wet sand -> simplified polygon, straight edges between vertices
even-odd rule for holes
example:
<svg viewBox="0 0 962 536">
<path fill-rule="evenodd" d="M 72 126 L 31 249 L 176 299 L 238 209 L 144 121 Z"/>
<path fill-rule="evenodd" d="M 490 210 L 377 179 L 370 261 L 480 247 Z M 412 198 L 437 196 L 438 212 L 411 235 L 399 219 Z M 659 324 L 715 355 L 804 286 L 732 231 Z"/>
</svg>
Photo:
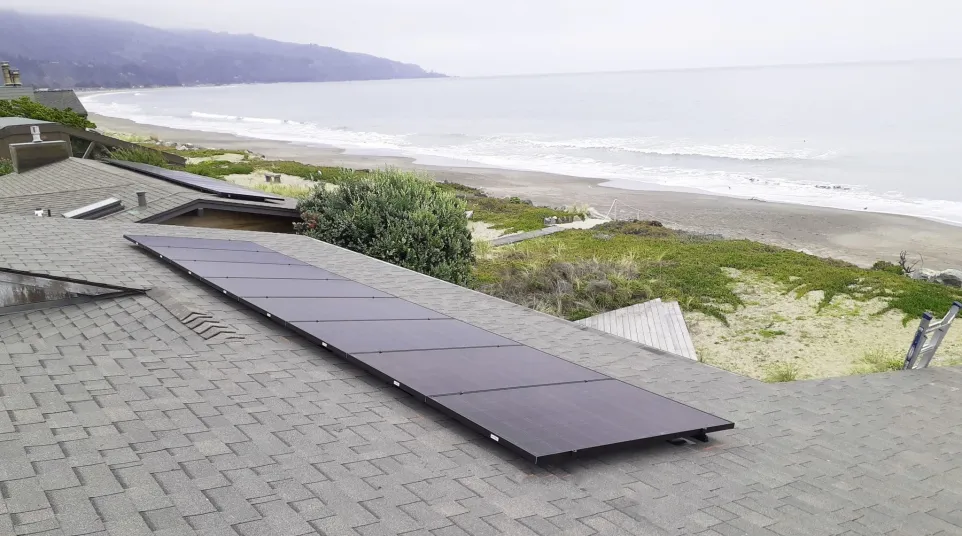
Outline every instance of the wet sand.
<svg viewBox="0 0 962 536">
<path fill-rule="evenodd" d="M 913 217 L 767 202 L 695 193 L 630 190 L 600 186 L 605 180 L 534 172 L 484 168 L 420 165 L 407 158 L 348 154 L 338 148 L 305 146 L 282 142 L 244 138 L 232 135 L 174 129 L 138 124 L 127 120 L 91 115 L 91 119 L 102 129 L 213 148 L 249 150 L 273 159 L 289 159 L 317 165 L 369 168 L 392 166 L 429 172 L 439 180 L 447 180 L 481 188 L 493 196 L 515 196 L 552 206 L 586 204 L 606 214 L 615 202 L 612 216 L 658 220 L 671 227 L 692 231 L 720 234 L 728 238 L 748 239 L 868 266 L 880 259 L 896 261 L 900 251 L 905 250 L 917 259 L 921 254 L 926 268 L 939 269 L 962 266 L 962 228 Z"/>
</svg>

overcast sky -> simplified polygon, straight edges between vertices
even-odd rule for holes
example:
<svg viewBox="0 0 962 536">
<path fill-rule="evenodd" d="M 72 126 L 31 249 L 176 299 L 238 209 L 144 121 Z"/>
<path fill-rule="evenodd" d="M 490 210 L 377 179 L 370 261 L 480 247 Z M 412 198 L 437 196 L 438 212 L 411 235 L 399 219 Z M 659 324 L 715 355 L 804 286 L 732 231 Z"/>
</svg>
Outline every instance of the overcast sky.
<svg viewBox="0 0 962 536">
<path fill-rule="evenodd" d="M 962 0 L 689 0 L 114 0 L 0 0 L 0 6 L 26 11 L 82 14 L 126 19 L 161 27 L 206 29 L 258 35 L 280 40 L 319 44 L 401 60 L 447 74 L 467 76 L 848 61 L 962 57 Z"/>
</svg>

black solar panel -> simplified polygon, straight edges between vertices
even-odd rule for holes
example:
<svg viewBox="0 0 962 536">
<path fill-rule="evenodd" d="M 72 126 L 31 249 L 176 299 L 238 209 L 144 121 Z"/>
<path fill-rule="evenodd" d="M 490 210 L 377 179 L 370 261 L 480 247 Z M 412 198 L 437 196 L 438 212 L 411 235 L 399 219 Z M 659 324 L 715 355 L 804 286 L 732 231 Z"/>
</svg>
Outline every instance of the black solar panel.
<svg viewBox="0 0 962 536">
<path fill-rule="evenodd" d="M 448 410 L 462 416 L 475 425 L 494 434 L 492 439 L 512 445 L 538 458 L 558 454 L 639 441 L 665 440 L 689 435 L 688 431 L 713 432 L 733 427 L 730 422 L 617 380 L 610 379 L 602 381 L 561 384 L 433 397 L 431 401 Z"/>
<path fill-rule="evenodd" d="M 707 441 L 707 433 L 735 427 L 731 422 L 617 380 L 447 316 L 249 242 L 153 237 L 126 237 L 219 290 L 365 368 L 398 387 L 426 399 L 430 403 L 477 428 L 494 441 L 514 449 L 536 461 L 545 456 L 584 451 L 604 446 L 631 444 L 688 436 Z"/>
<path fill-rule="evenodd" d="M 288 322 L 364 321 L 369 320 L 421 320 L 446 318 L 444 315 L 398 298 L 274 298 L 245 298 L 248 303 L 264 312 Z"/>
<path fill-rule="evenodd" d="M 170 247 L 192 249 L 202 249 L 244 251 L 272 252 L 274 251 L 252 242 L 246 241 L 211 239 L 187 238 L 140 235 L 131 235 L 126 238 L 134 242 L 145 246 L 156 247 Z"/>
<path fill-rule="evenodd" d="M 293 326 L 311 336 L 343 352 L 351 354 L 377 352 L 389 352 L 430 349 L 463 348 L 508 345 L 518 345 L 518 343 L 456 320 L 448 318 L 437 320 L 407 320 L 323 322 L 291 322 Z"/>
<path fill-rule="evenodd" d="M 390 295 L 353 281 L 345 280 L 315 280 L 232 278 L 228 279 L 208 278 L 208 282 L 240 298 L 376 298 L 390 298 Z"/>
<path fill-rule="evenodd" d="M 206 261 L 177 261 L 180 266 L 195 275 L 206 278 L 236 278 L 285 279 L 345 280 L 345 278 L 314 266 L 306 265 L 255 264 L 249 263 L 240 264 Z"/>
<path fill-rule="evenodd" d="M 273 264 L 282 265 L 307 265 L 301 261 L 272 251 L 243 251 L 188 248 L 158 247 L 151 247 L 153 251 L 162 256 L 174 261 L 209 261 L 227 263 Z"/>
<path fill-rule="evenodd" d="M 283 198 L 233 185 L 230 183 L 182 171 L 172 170 L 146 164 L 116 160 L 104 160 L 108 164 L 170 182 L 193 189 L 217 195 L 221 197 L 251 200 L 257 201 L 274 200 L 282 201 Z"/>
<path fill-rule="evenodd" d="M 558 383 L 605 380 L 609 377 L 526 346 L 502 346 L 477 348 L 353 354 L 356 359 L 415 392 L 427 396 L 497 389 L 506 389 L 524 386 Z"/>
</svg>

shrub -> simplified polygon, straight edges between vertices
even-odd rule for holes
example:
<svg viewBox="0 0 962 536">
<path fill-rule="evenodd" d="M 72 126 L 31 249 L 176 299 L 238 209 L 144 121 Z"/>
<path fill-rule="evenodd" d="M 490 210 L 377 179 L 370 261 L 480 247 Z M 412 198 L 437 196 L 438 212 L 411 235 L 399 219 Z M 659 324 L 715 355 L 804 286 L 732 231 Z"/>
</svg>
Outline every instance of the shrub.
<svg viewBox="0 0 962 536">
<path fill-rule="evenodd" d="M 151 149 L 137 147 L 139 148 L 125 148 L 115 149 L 109 152 L 109 157 L 113 159 L 145 164 L 167 168 L 169 166 L 163 155 L 157 151 Z"/>
<path fill-rule="evenodd" d="M 877 271 L 881 271 L 891 273 L 898 275 L 904 275 L 905 271 L 902 267 L 896 264 L 886 261 L 880 260 L 873 265 L 871 269 Z"/>
<path fill-rule="evenodd" d="M 428 179 L 413 173 L 389 169 L 356 175 L 336 189 L 317 188 L 309 198 L 299 204 L 303 222 L 294 225 L 296 232 L 450 282 L 463 285 L 468 282 L 474 259 L 470 234 L 468 230 L 464 203 Z"/>
<path fill-rule="evenodd" d="M 51 108 L 36 102 L 26 97 L 13 100 L 0 100 L 0 117 L 20 117 L 38 120 L 54 122 L 81 129 L 94 128 L 97 125 L 70 109 L 62 110 Z"/>
<path fill-rule="evenodd" d="M 11 161 L 9 160 L 0 159 L 0 176 L 14 173 L 14 169 Z"/>
<path fill-rule="evenodd" d="M 601 261 L 597 259 L 588 259 L 568 262 L 559 260 L 542 265 L 532 258 L 527 258 L 527 251 L 523 248 L 516 248 L 505 254 L 516 261 L 507 264 L 495 282 L 479 285 L 479 291 L 553 315 L 573 320 L 578 320 L 604 312 L 646 301 L 652 298 L 653 291 L 646 281 L 639 280 L 639 271 L 633 259 L 623 259 L 619 261 Z"/>
</svg>

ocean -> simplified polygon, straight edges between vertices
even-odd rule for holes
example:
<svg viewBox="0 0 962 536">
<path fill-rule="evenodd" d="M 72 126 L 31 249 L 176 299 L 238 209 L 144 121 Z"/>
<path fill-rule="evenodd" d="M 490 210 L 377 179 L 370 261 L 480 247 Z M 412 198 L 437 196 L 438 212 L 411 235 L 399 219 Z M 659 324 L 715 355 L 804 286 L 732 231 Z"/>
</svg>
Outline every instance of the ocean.
<svg viewBox="0 0 962 536">
<path fill-rule="evenodd" d="M 605 179 L 606 187 L 692 191 L 773 201 L 911 215 L 962 225 L 962 60 L 942 61 L 504 77 L 260 85 L 130 90 L 84 96 L 82 101 L 91 112 L 148 124 L 304 144 L 339 147 L 358 154 L 409 156 L 424 164 L 489 167 L 539 171 Z"/>
</svg>

